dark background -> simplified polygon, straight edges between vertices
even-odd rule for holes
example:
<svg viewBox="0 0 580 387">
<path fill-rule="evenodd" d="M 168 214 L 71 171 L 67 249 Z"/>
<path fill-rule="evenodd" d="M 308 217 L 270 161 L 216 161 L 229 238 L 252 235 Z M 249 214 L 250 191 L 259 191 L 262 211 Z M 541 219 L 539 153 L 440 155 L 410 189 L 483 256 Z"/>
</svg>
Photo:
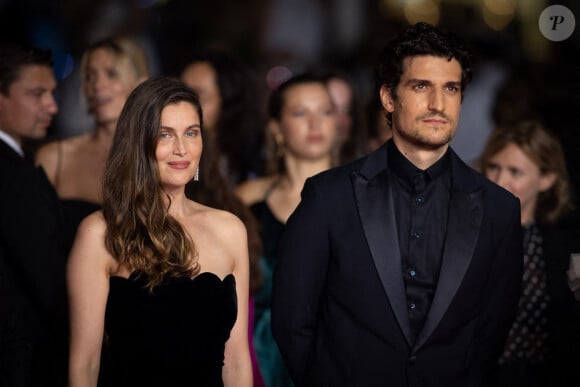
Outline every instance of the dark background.
<svg viewBox="0 0 580 387">
<path fill-rule="evenodd" d="M 494 63 L 497 74 L 503 74 L 499 79 L 516 79 L 515 85 L 524 91 L 507 100 L 507 111 L 516 116 L 538 116 L 562 136 L 566 143 L 570 160 L 580 154 L 577 114 L 580 110 L 580 1 L 512 0 L 215 0 L 208 1 L 176 0 L 0 0 L 0 40 L 23 40 L 38 46 L 52 49 L 55 59 L 55 70 L 59 83 L 59 113 L 49 135 L 61 137 L 91 129 L 90 120 L 86 115 L 78 85 L 78 64 L 81 53 L 90 43 L 110 35 L 125 34 L 135 37 L 148 52 L 153 74 L 178 74 L 192 52 L 207 46 L 218 46 L 233 52 L 255 69 L 264 95 L 268 93 L 267 73 L 276 66 L 281 66 L 294 73 L 313 68 L 337 68 L 350 74 L 355 81 L 361 105 L 375 97 L 371 94 L 372 70 L 375 59 L 385 42 L 405 25 L 419 21 L 427 21 L 455 31 L 472 44 L 478 54 L 476 69 Z M 561 42 L 552 42 L 542 36 L 538 27 L 538 17 L 542 10 L 553 3 L 567 6 L 576 17 L 576 29 L 570 38 Z M 485 89 L 486 79 L 467 89 L 467 97 L 485 93 L 488 105 L 466 99 L 461 117 L 477 122 L 492 118 L 490 103 L 494 100 L 497 87 Z M 473 132 L 461 132 L 457 142 L 486 140 Z"/>
</svg>

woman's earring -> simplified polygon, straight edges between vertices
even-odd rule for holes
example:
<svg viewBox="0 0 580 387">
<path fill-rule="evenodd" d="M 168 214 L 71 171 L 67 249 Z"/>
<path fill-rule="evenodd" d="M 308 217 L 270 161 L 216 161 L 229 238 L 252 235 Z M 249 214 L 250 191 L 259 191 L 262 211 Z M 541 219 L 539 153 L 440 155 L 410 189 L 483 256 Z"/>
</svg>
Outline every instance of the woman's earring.
<svg viewBox="0 0 580 387">
<path fill-rule="evenodd" d="M 275 153 L 276 157 L 280 158 L 284 157 L 285 151 L 284 140 L 281 134 L 276 134 L 274 138 L 275 144 Z"/>
<path fill-rule="evenodd" d="M 195 181 L 199 181 L 199 165 L 196 170 L 196 172 L 193 179 Z"/>
</svg>

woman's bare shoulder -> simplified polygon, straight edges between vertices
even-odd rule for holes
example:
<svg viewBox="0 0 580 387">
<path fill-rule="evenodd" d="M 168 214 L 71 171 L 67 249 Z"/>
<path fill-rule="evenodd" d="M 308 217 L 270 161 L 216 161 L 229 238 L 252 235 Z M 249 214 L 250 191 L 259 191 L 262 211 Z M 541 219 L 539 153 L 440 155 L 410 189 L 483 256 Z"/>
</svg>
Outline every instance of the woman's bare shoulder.
<svg viewBox="0 0 580 387">
<path fill-rule="evenodd" d="M 106 231 L 106 223 L 102 211 L 99 210 L 89 215 L 82 220 L 77 230 L 75 241 L 75 245 L 80 245 L 82 246 L 100 244 L 104 245 L 104 238 Z"/>
<path fill-rule="evenodd" d="M 249 206 L 264 199 L 268 191 L 277 178 L 277 175 L 272 175 L 270 176 L 262 177 L 250 180 L 240 184 L 234 189 L 234 193 L 245 205 Z"/>
<path fill-rule="evenodd" d="M 82 147 L 89 142 L 91 134 L 87 133 L 82 134 L 60 140 L 51 141 L 41 146 L 36 152 L 35 159 L 36 164 L 42 166 L 47 170 L 51 170 L 56 169 L 56 165 L 59 157 L 59 153 L 69 153 L 73 152 L 77 149 Z"/>
<path fill-rule="evenodd" d="M 234 214 L 228 211 L 214 208 L 203 205 L 198 204 L 199 208 L 197 209 L 198 215 L 198 219 L 203 223 L 209 227 L 213 228 L 220 230 L 239 227 L 240 225 L 244 228 L 242 221 Z"/>
<path fill-rule="evenodd" d="M 78 228 L 76 236 L 69 259 L 69 262 L 78 264 L 83 262 L 92 267 L 104 267 L 108 273 L 114 259 L 108 251 L 105 244 L 106 224 L 102 211 L 96 211 L 83 219 Z"/>
</svg>

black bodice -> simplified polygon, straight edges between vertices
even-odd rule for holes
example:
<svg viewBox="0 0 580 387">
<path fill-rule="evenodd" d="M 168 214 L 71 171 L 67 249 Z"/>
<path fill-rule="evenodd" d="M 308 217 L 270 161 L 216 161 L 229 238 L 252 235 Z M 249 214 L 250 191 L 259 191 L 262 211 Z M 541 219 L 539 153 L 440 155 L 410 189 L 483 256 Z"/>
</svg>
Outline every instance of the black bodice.
<svg viewBox="0 0 580 387">
<path fill-rule="evenodd" d="M 224 359 L 224 347 L 237 316 L 237 303 L 234 277 L 230 274 L 222 280 L 213 273 L 205 272 L 192 279 L 185 278 L 167 279 L 151 292 L 145 287 L 146 277 L 133 274 L 127 279 L 119 277 L 111 277 L 109 295 L 106 309 L 104 354 L 102 379 L 107 379 L 106 383 L 100 382 L 99 386 L 223 386 L 221 372 Z"/>
</svg>

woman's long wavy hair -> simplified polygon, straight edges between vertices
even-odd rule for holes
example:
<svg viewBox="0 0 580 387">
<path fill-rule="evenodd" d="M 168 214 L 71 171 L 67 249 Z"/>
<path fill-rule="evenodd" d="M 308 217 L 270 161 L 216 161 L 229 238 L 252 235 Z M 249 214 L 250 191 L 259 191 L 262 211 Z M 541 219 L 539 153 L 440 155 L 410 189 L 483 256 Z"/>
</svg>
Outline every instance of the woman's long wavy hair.
<svg viewBox="0 0 580 387">
<path fill-rule="evenodd" d="M 169 198 L 162 189 L 155 153 L 160 131 L 161 113 L 166 106 L 185 101 L 193 105 L 199 116 L 203 128 L 201 106 L 197 94 L 177 79 L 168 77 L 154 77 L 140 84 L 128 97 L 118 121 L 111 150 L 105 168 L 102 190 L 103 196 L 103 213 L 107 227 L 105 238 L 106 247 L 120 265 L 147 276 L 148 280 L 147 287 L 151 289 L 160 284 L 166 276 L 175 277 L 196 275 L 200 269 L 197 261 L 198 255 L 193 240 L 176 220 L 168 214 Z"/>
<path fill-rule="evenodd" d="M 574 207 L 569 179 L 562 147 L 557 137 L 546 130 L 538 121 L 526 121 L 515 125 L 496 129 L 489 138 L 481 158 L 481 172 L 485 173 L 491 158 L 510 144 L 518 146 L 526 155 L 532 161 L 537 165 L 541 174 L 554 173 L 556 177 L 554 183 L 548 190 L 539 193 L 534 217 L 537 221 L 544 224 L 554 224 L 571 211 Z"/>
</svg>

